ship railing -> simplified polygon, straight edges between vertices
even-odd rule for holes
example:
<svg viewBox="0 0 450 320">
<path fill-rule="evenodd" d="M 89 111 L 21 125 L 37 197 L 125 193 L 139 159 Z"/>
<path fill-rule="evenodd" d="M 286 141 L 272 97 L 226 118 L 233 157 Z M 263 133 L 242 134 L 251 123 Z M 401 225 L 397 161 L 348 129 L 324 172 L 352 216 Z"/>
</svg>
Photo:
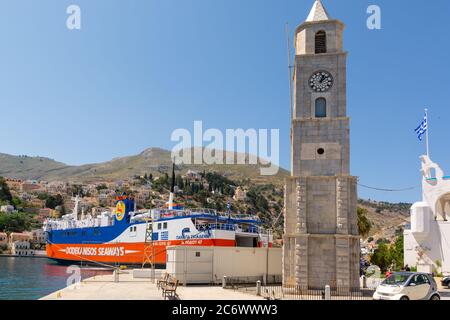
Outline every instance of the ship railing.
<svg viewBox="0 0 450 320">
<path fill-rule="evenodd" d="M 258 216 L 254 215 L 244 214 L 231 214 L 232 218 L 239 220 L 251 220 L 258 221 L 260 220 Z"/>
<path fill-rule="evenodd" d="M 154 209 L 153 214 L 155 219 L 160 219 L 177 217 L 186 216 L 186 212 L 184 210 L 170 209 Z"/>
<path fill-rule="evenodd" d="M 236 226 L 233 224 L 208 224 L 207 227 L 212 230 L 218 230 L 231 231 L 235 231 Z"/>
<path fill-rule="evenodd" d="M 186 213 L 189 215 L 212 215 L 216 216 L 217 215 L 217 211 L 213 209 L 205 208 L 197 208 L 193 209 L 186 209 Z"/>
<path fill-rule="evenodd" d="M 218 212 L 218 214 L 220 217 L 229 218 L 236 220 L 258 221 L 259 223 L 260 219 L 259 217 L 255 215 L 245 214 L 241 214 L 222 212 Z"/>
</svg>

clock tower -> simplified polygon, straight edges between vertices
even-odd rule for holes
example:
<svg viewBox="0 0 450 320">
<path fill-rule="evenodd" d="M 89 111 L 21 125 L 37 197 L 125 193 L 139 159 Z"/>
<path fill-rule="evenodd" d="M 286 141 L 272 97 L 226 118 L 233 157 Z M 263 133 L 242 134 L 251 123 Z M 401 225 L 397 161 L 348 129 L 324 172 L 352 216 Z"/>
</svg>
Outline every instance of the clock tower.
<svg viewBox="0 0 450 320">
<path fill-rule="evenodd" d="M 338 20 L 331 19 L 321 2 L 316 0 L 306 21 L 295 30 L 295 62 L 293 80 L 293 116 L 291 126 L 291 176 L 286 180 L 285 191 L 285 229 L 283 253 L 283 282 L 316 288 L 322 288 L 326 285 L 351 288 L 359 287 L 359 234 L 357 224 L 357 197 L 356 178 L 350 175 L 349 128 L 349 119 L 346 113 L 346 62 L 347 54 L 343 47 L 343 38 L 344 24 Z"/>
</svg>

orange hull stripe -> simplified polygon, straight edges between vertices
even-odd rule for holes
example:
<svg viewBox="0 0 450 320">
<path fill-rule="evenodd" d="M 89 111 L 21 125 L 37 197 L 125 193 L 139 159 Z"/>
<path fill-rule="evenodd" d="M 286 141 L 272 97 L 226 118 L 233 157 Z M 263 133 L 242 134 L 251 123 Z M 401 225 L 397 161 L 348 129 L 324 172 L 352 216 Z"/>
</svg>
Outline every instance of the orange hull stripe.
<svg viewBox="0 0 450 320">
<path fill-rule="evenodd" d="M 103 244 L 47 244 L 46 249 L 47 257 L 54 259 L 77 261 L 132 264 L 142 264 L 144 256 L 144 243 L 107 243 Z M 159 241 L 154 243 L 154 247 L 155 257 L 154 262 L 157 264 L 166 264 L 166 247 L 174 245 L 197 246 L 235 246 L 235 240 L 215 239 L 191 239 L 189 240 L 179 240 Z"/>
</svg>

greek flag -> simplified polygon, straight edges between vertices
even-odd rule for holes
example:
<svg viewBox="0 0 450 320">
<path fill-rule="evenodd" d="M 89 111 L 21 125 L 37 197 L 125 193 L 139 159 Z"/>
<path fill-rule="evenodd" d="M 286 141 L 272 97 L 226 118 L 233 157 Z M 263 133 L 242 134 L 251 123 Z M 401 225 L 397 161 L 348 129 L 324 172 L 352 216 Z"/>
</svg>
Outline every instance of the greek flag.
<svg viewBox="0 0 450 320">
<path fill-rule="evenodd" d="M 415 130 L 415 131 L 417 135 L 419 140 L 422 141 L 422 137 L 426 132 L 428 127 L 427 126 L 427 114 L 426 116 L 425 114 L 424 119 L 421 123 Z"/>
</svg>

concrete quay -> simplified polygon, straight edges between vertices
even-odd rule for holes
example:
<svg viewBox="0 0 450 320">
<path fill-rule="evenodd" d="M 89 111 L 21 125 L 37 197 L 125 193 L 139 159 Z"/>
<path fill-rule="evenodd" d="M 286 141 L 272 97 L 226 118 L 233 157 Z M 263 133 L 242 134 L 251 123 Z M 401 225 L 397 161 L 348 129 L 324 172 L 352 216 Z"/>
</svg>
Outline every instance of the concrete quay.
<svg viewBox="0 0 450 320">
<path fill-rule="evenodd" d="M 114 282 L 114 275 L 104 275 L 92 277 L 57 291 L 40 299 L 41 300 L 163 300 L 161 290 L 157 290 L 156 283 L 152 283 L 150 279 L 140 278 L 135 279 L 130 271 L 120 272 L 119 278 L 119 282 Z M 177 292 L 180 300 L 263 300 L 258 296 L 232 290 L 227 290 L 217 286 L 179 286 Z"/>
</svg>

